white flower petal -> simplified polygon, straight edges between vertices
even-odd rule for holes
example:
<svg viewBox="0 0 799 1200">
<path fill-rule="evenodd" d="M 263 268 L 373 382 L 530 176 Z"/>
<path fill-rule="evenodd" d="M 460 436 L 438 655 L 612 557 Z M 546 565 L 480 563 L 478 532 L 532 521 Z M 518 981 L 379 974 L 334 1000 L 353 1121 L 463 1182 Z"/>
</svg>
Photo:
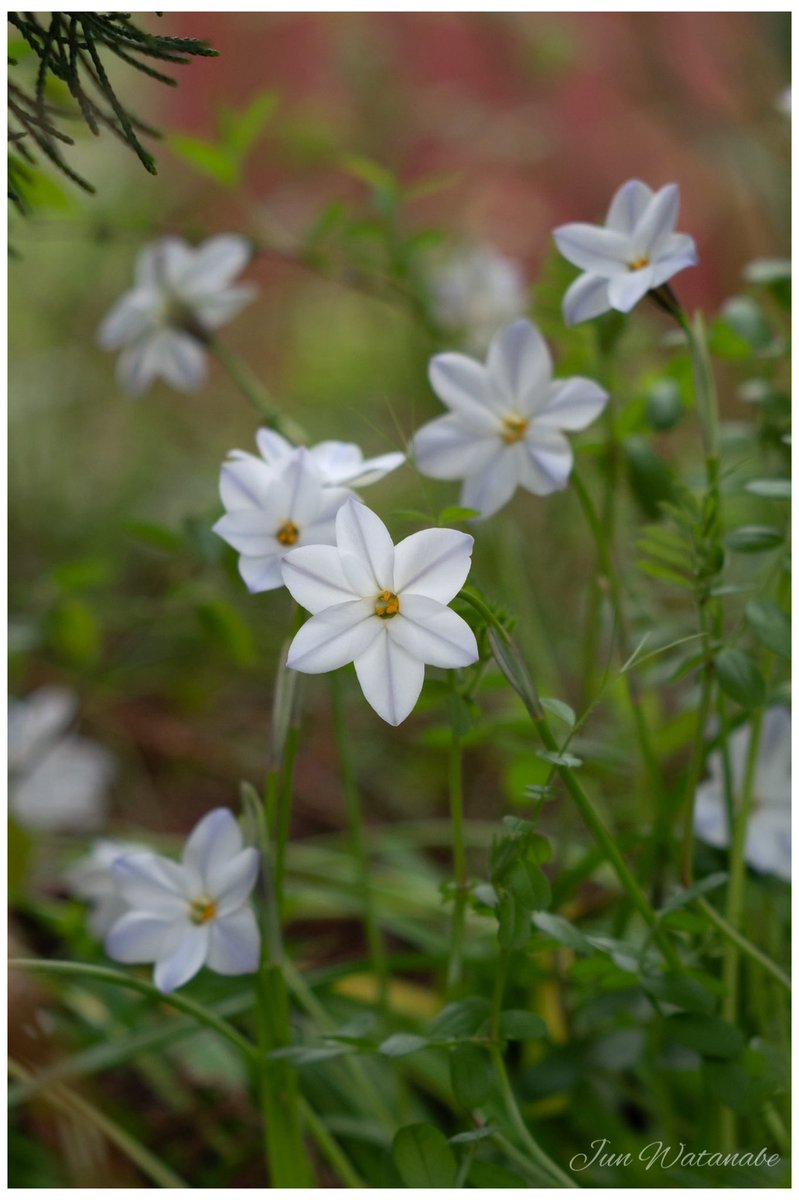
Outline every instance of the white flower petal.
<svg viewBox="0 0 799 1200">
<path fill-rule="evenodd" d="M 21 770 L 30 756 L 41 754 L 48 744 L 65 731 L 76 715 L 78 708 L 77 696 L 65 688 L 47 685 L 39 688 L 23 700 L 9 699 L 7 732 L 8 750 L 8 768 L 12 771 Z"/>
<path fill-rule="evenodd" d="M 154 853 L 132 853 L 115 860 L 111 869 L 119 893 L 131 908 L 165 918 L 173 918 L 186 914 L 189 897 L 189 881 L 182 867 L 168 859 Z"/>
<path fill-rule="evenodd" d="M 137 287 L 151 288 L 164 294 L 172 290 L 182 271 L 191 264 L 193 252 L 191 248 L 182 238 L 168 236 L 143 248 L 138 255 L 135 275 Z"/>
<path fill-rule="evenodd" d="M 222 290 L 247 266 L 252 255 L 252 245 L 247 239 L 235 234 L 224 234 L 211 237 L 191 251 L 191 255 L 184 263 L 173 281 L 181 296 L 189 300 L 197 296 L 202 296 Z"/>
<path fill-rule="evenodd" d="M 323 502 L 321 477 L 309 452 L 304 448 L 298 448 L 292 455 L 275 482 L 275 490 L 285 498 L 285 515 L 301 527 L 316 518 L 320 511 Z"/>
<path fill-rule="evenodd" d="M 254 284 L 243 284 L 231 287 L 191 300 L 192 313 L 204 330 L 214 331 L 232 320 L 250 303 L 257 297 L 258 289 Z"/>
<path fill-rule="evenodd" d="M 249 847 L 229 859 L 217 858 L 211 864 L 207 873 L 208 894 L 216 900 L 220 918 L 232 913 L 244 904 L 252 891 L 258 875 L 260 864 L 260 854 L 255 848 Z"/>
<path fill-rule="evenodd" d="M 485 432 L 475 433 L 474 429 L 465 423 L 460 415 L 452 413 L 423 425 L 414 435 L 413 452 L 417 467 L 423 474 L 436 479 L 460 479 L 480 469 L 496 452 L 501 443 L 500 421 L 493 414 Z"/>
<path fill-rule="evenodd" d="M 251 557 L 262 557 L 279 554 L 287 548 L 277 541 L 276 535 L 279 529 L 279 523 L 270 512 L 260 508 L 242 508 L 228 513 L 218 520 L 213 527 L 214 532 L 241 554 Z"/>
<path fill-rule="evenodd" d="M 400 613 L 387 622 L 389 638 L 421 662 L 442 668 L 460 668 L 475 662 L 478 657 L 478 649 L 474 633 L 463 619 L 444 604 L 423 595 L 402 595 Z"/>
<path fill-rule="evenodd" d="M 461 589 L 469 573 L 474 540 L 472 536 L 453 529 L 431 529 L 417 532 L 405 538 L 395 548 L 394 580 L 396 593 L 401 596 L 408 592 L 430 597 L 443 604 L 448 603 Z"/>
<path fill-rule="evenodd" d="M 210 923 L 207 964 L 210 969 L 222 975 L 232 976 L 255 973 L 259 969 L 260 957 L 260 935 L 256 918 L 252 909 L 248 906 Z"/>
<path fill-rule="evenodd" d="M 474 422 L 476 429 L 485 428 L 487 423 L 486 409 L 494 408 L 496 403 L 491 390 L 488 373 L 484 365 L 466 356 L 455 353 L 443 353 L 431 358 L 428 374 L 432 388 L 447 407 Z"/>
<path fill-rule="evenodd" d="M 103 349 L 113 350 L 134 341 L 149 329 L 156 326 L 163 302 L 159 294 L 152 289 L 138 288 L 124 294 L 101 323 L 97 336 L 98 343 Z"/>
<path fill-rule="evenodd" d="M 652 287 L 658 287 L 678 273 L 697 264 L 698 258 L 695 250 L 678 254 L 669 254 L 661 257 L 652 265 Z"/>
<path fill-rule="evenodd" d="M 492 458 L 478 471 L 466 477 L 461 494 L 461 502 L 463 506 L 474 509 L 485 519 L 493 515 L 510 500 L 519 483 L 519 467 L 518 456 L 512 452 L 519 447 L 509 446 L 502 443 Z"/>
<path fill-rule="evenodd" d="M 368 647 L 381 631 L 382 623 L 375 614 L 374 600 L 357 600 L 331 607 L 310 618 L 295 636 L 290 646 L 287 661 L 288 667 L 305 673 L 316 674 L 327 672 L 350 663 Z"/>
<path fill-rule="evenodd" d="M 520 475 L 520 485 L 534 494 L 547 495 L 566 487 L 573 465 L 573 451 L 567 439 L 558 431 L 541 427 L 536 424 L 524 442 L 518 444 L 518 448 L 521 452 Z"/>
<path fill-rule="evenodd" d="M 234 456 L 222 465 L 220 476 L 220 495 L 226 510 L 230 512 L 246 508 L 261 508 L 268 500 L 269 489 L 274 480 L 274 472 L 263 460 L 241 451 L 233 451 Z"/>
<path fill-rule="evenodd" d="M 696 834 L 702 841 L 721 849 L 728 844 L 728 832 L 723 786 L 720 782 L 706 781 L 697 788 L 694 818 Z"/>
<path fill-rule="evenodd" d="M 564 319 L 567 325 L 572 326 L 607 312 L 611 307 L 608 295 L 607 280 L 602 276 L 586 273 L 577 278 L 566 291 L 563 301 Z"/>
<path fill-rule="evenodd" d="M 652 261 L 659 256 L 661 247 L 673 233 L 679 213 L 680 201 L 680 188 L 676 183 L 667 185 L 657 192 L 637 220 L 631 239 L 634 258 L 648 257 Z"/>
<path fill-rule="evenodd" d="M 771 874 L 787 882 L 791 881 L 791 833 L 789 816 L 785 811 L 779 812 L 769 809 L 757 809 L 752 816 L 747 833 L 746 852 L 746 860 L 754 869 L 764 873 Z"/>
<path fill-rule="evenodd" d="M 329 485 L 345 485 L 349 487 L 359 487 L 374 483 L 399 467 L 405 460 L 405 454 L 393 452 L 365 460 L 358 445 L 329 441 L 313 446 L 310 452 L 323 477 L 325 483 Z"/>
<path fill-rule="evenodd" d="M 312 615 L 326 608 L 361 598 L 352 588 L 348 582 L 342 566 L 342 557 L 336 546 L 314 545 L 291 550 L 282 560 L 283 582 L 295 600 Z"/>
<path fill-rule="evenodd" d="M 190 392 L 195 391 L 206 381 L 208 371 L 205 347 L 195 338 L 187 333 L 177 330 L 165 330 L 160 334 L 157 351 L 159 362 L 159 374 L 176 389 Z"/>
<path fill-rule="evenodd" d="M 379 635 L 355 661 L 356 674 L 366 700 L 383 719 L 393 726 L 400 724 L 410 713 L 416 704 L 424 682 L 424 665 L 392 640 L 382 622 Z"/>
<path fill-rule="evenodd" d="M 572 223 L 553 230 L 553 236 L 562 255 L 583 270 L 609 278 L 627 271 L 630 248 L 629 238 L 616 231 L 584 223 Z"/>
<path fill-rule="evenodd" d="M 19 823 L 30 829 L 53 832 L 89 832 L 99 829 L 105 822 L 108 804 L 108 791 L 116 771 L 116 761 L 106 748 L 88 739 L 71 735 L 40 749 L 38 758 L 27 766 L 22 778 L 14 781 L 10 791 L 10 806 Z"/>
<path fill-rule="evenodd" d="M 535 416 L 535 426 L 565 430 L 581 430 L 591 423 L 602 411 L 608 400 L 608 393 L 592 380 L 578 376 L 563 380 L 555 380 L 541 409 Z"/>
<path fill-rule="evenodd" d="M 336 533 L 338 549 L 344 554 L 354 556 L 368 572 L 375 596 L 384 589 L 394 591 L 394 547 L 387 528 L 377 515 L 360 502 L 350 498 L 339 510 L 336 517 Z"/>
<path fill-rule="evenodd" d="M 249 591 L 254 594 L 276 589 L 283 586 L 281 563 L 282 555 L 286 550 L 281 546 L 279 551 L 269 555 L 250 557 L 242 556 L 238 563 L 239 572 Z"/>
<path fill-rule="evenodd" d="M 550 382 L 552 375 L 552 361 L 547 345 L 537 328 L 529 320 L 520 320 L 503 328 L 494 337 L 488 350 L 487 369 L 491 386 L 504 406 L 521 415 L 525 415 L 532 411 L 536 393 Z"/>
<path fill-rule="evenodd" d="M 243 837 L 238 823 L 230 809 L 219 807 L 207 813 L 194 828 L 185 845 L 182 858 L 183 866 L 199 884 L 200 890 L 213 896 L 212 878 L 220 865 L 239 855 L 243 846 Z"/>
<path fill-rule="evenodd" d="M 606 227 L 628 236 L 632 235 L 636 224 L 652 199 L 654 194 L 646 184 L 634 178 L 620 187 L 614 196 L 607 214 Z"/>
<path fill-rule="evenodd" d="M 116 372 L 117 381 L 122 388 L 131 395 L 138 397 L 145 393 L 160 372 L 157 333 L 144 335 L 136 341 L 122 350 L 117 361 Z"/>
<path fill-rule="evenodd" d="M 116 961 L 129 964 L 155 962 L 167 947 L 176 943 L 175 931 L 188 923 L 187 918 L 169 919 L 155 916 L 151 914 L 134 911 L 124 914 L 116 921 L 107 934 L 105 945 L 106 953 Z"/>
<path fill-rule="evenodd" d="M 616 277 L 608 282 L 608 294 L 611 305 L 619 311 L 627 313 L 636 305 L 651 288 L 653 283 L 653 271 L 651 266 L 642 269 L 631 271 L 626 275 Z"/>
<path fill-rule="evenodd" d="M 260 452 L 264 460 L 272 467 L 285 464 L 297 448 L 283 436 L 270 429 L 261 427 L 256 434 L 256 441 Z"/>
<path fill-rule="evenodd" d="M 153 982 L 160 991 L 167 993 L 177 989 L 194 977 L 203 965 L 208 955 L 209 943 L 209 925 L 189 925 L 185 929 L 177 947 L 170 953 L 156 962 Z"/>
</svg>

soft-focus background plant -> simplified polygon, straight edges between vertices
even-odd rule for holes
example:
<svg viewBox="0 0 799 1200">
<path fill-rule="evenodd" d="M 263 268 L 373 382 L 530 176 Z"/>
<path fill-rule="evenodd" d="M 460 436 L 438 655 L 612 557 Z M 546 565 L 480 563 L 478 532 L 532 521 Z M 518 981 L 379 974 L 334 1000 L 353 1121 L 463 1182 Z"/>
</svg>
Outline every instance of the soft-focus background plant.
<svg viewBox="0 0 799 1200">
<path fill-rule="evenodd" d="M 290 614 L 286 593 L 247 596 L 228 548 L 213 535 L 219 465 L 230 447 L 252 449 L 256 418 L 216 363 L 208 387 L 190 398 L 158 385 L 136 402 L 119 392 L 112 357 L 95 346 L 96 326 L 129 281 L 138 248 L 164 232 L 199 238 L 230 229 L 250 236 L 259 251 L 248 274 L 261 293 L 224 336 L 312 438 L 355 439 L 371 454 L 402 448 L 414 428 L 440 411 L 425 377 L 429 354 L 458 343 L 437 327 L 430 279 L 463 248 L 490 245 L 513 260 L 530 286 L 528 308 L 554 342 L 561 371 L 604 377 L 616 400 L 615 460 L 604 462 L 601 425 L 581 437 L 581 461 L 595 484 L 614 472 L 616 536 L 633 583 L 635 632 L 652 637 L 647 650 L 692 633 L 690 597 L 636 566 L 641 524 L 658 521 L 658 503 L 702 472 L 686 353 L 660 315 L 643 307 L 625 323 L 613 368 L 603 362 L 593 328 L 564 329 L 560 297 L 574 273 L 554 253 L 550 229 L 566 221 L 600 219 L 615 188 L 628 177 L 682 185 L 681 227 L 696 238 L 701 264 L 675 281 L 685 308 L 702 307 L 712 324 L 733 525 L 775 525 L 773 503 L 743 490 L 747 477 L 785 474 L 786 379 L 773 350 L 786 331 L 768 288 L 743 276 L 751 260 L 784 258 L 789 240 L 789 121 L 779 100 L 788 82 L 788 18 L 784 14 L 184 14 L 145 18 L 155 29 L 210 40 L 221 57 L 192 63 L 174 93 L 119 76 L 166 135 L 153 178 L 114 140 L 79 136 L 73 159 L 99 189 L 92 199 L 50 174 L 33 217 L 11 223 L 10 305 L 11 690 L 17 697 L 56 683 L 80 698 L 79 730 L 116 756 L 108 833 L 170 847 L 212 806 L 236 807 L 240 779 L 263 781 L 276 657 Z M 608 959 L 572 976 L 568 1003 L 558 980 L 560 950 L 547 943 L 553 976 L 519 975 L 515 995 L 548 1017 L 552 1041 L 517 1065 L 528 1109 L 548 1128 L 548 1149 L 562 1162 L 597 1136 L 623 1143 L 645 1131 L 707 1145 L 729 1078 L 710 1083 L 677 1057 L 666 1076 L 646 1078 L 637 1006 Z M 377 904 L 390 949 L 405 958 L 392 1008 L 409 1027 L 438 1010 L 434 965 L 445 957 L 449 924 L 437 888 L 447 877 L 445 688 L 433 679 L 414 715 L 397 730 L 383 725 L 350 685 L 346 708 L 377 868 Z M 474 578 L 518 619 L 518 634 L 540 691 L 581 711 L 599 688 L 611 641 L 606 620 L 591 651 L 594 554 L 573 490 L 543 500 L 523 493 L 477 537 Z M 372 999 L 326 680 L 308 677 L 294 800 L 288 917 L 291 946 L 341 1027 Z M 195 1185 L 259 1186 L 259 1136 L 239 1064 L 211 1037 L 130 1055 L 105 1075 L 89 1070 L 64 1086 L 128 1119 L 143 1144 L 169 1146 L 169 1163 Z M 97 1044 L 141 1035 L 152 1015 L 144 1001 L 76 981 L 57 986 L 17 977 L 12 995 L 12 1053 L 36 1070 Z M 101 955 L 64 880 L 87 839 L 12 828 L 13 945 L 24 953 L 93 959 Z M 487 849 L 504 813 L 525 813 L 525 788 L 547 781 L 549 766 L 536 757 L 521 710 L 503 692 L 467 741 L 465 788 L 473 876 L 486 876 Z M 78 1110 L 36 1102 L 16 1111 L 13 1159 L 16 1186 L 135 1186 L 139 1176 Z M 632 856 L 638 855 L 651 808 L 616 675 L 580 738 L 592 789 Z M 652 664 L 659 695 L 649 714 L 669 782 L 685 773 L 696 701 L 674 654 Z M 400 537 L 458 498 L 455 486 L 425 480 L 406 467 L 371 489 L 368 499 Z M 545 809 L 557 881 L 590 844 L 566 803 Z M 785 890 L 765 878 L 750 894 L 762 949 L 782 955 Z M 407 1120 L 435 1116 L 447 1072 L 431 1062 L 415 1095 L 402 1083 Z M 346 1139 L 354 1121 L 332 1067 L 319 1067 L 312 1090 Z M 602 914 L 609 897 L 602 876 L 568 894 L 570 920 Z M 360 1169 L 394 1183 L 379 1130 L 355 1144 Z M 775 568 L 773 557 L 731 555 L 724 582 L 739 584 Z M 780 1031 L 773 1018 L 759 1068 L 779 1098 Z M 490 940 L 478 922 L 472 934 L 472 970 L 491 974 Z M 651 1124 L 657 1089 L 666 1089 L 669 1129 Z M 633 1172 L 606 1172 L 585 1183 L 632 1186 Z M 706 1112 L 707 1130 L 684 1129 L 682 1110 Z M 707 871 L 725 865 L 721 854 L 699 846 Z M 227 984 L 205 979 L 205 997 L 223 999 Z"/>
</svg>

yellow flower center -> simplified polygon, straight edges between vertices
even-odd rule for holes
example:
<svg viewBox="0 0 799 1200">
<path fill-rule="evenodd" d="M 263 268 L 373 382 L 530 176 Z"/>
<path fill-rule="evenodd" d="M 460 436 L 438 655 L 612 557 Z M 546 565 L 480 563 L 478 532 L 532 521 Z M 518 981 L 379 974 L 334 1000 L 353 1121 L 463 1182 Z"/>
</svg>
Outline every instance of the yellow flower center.
<svg viewBox="0 0 799 1200">
<path fill-rule="evenodd" d="M 400 610 L 400 602 L 398 596 L 391 591 L 385 590 L 378 595 L 375 602 L 375 614 L 382 619 L 388 619 L 394 617 Z"/>
<path fill-rule="evenodd" d="M 300 530 L 293 522 L 289 520 L 279 529 L 276 536 L 279 543 L 285 546 L 290 546 L 296 544 L 300 535 Z"/>
<path fill-rule="evenodd" d="M 216 901 L 206 896 L 202 896 L 192 901 L 190 907 L 190 918 L 193 923 L 197 925 L 202 925 L 208 923 L 216 917 L 218 909 Z"/>
<path fill-rule="evenodd" d="M 503 418 L 503 432 L 502 436 L 503 440 L 506 444 L 514 444 L 524 439 L 528 428 L 529 421 L 522 417 L 514 415 Z"/>
<path fill-rule="evenodd" d="M 646 268 L 650 265 L 650 259 L 645 256 L 628 262 L 628 268 L 630 271 L 634 271 Z"/>
</svg>

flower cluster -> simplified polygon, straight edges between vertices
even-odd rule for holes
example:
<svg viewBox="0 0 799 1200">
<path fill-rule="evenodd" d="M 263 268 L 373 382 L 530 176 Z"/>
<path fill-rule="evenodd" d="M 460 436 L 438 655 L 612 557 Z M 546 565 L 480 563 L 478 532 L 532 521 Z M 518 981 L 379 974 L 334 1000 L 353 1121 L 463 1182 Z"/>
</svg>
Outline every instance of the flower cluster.
<svg viewBox="0 0 799 1200">
<path fill-rule="evenodd" d="M 249 899 L 259 871 L 259 851 L 244 846 L 240 828 L 230 810 L 222 808 L 211 811 L 197 825 L 187 840 L 180 863 L 130 844 L 107 841 L 98 842 L 89 855 L 74 865 L 68 879 L 75 894 L 91 902 L 90 926 L 96 935 L 104 937 L 108 956 L 124 963 L 155 963 L 154 982 L 161 991 L 168 992 L 185 985 L 204 965 L 223 976 L 255 973 L 260 960 L 260 932 Z"/>
</svg>

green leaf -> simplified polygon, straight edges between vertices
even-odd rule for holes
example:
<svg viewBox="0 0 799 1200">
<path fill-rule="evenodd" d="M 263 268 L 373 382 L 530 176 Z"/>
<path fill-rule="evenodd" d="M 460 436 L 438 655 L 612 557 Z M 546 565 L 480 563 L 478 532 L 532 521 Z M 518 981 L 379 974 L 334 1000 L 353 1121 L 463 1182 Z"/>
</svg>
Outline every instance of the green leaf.
<svg viewBox="0 0 799 1200">
<path fill-rule="evenodd" d="M 581 767 L 583 760 L 567 752 L 558 753 L 550 751 L 543 750 L 537 752 L 537 757 L 556 766 L 558 766 L 574 769 Z"/>
<path fill-rule="evenodd" d="M 545 909 L 551 901 L 551 888 L 548 878 L 537 864 L 531 862 L 519 861 L 510 870 L 503 881 L 505 886 L 520 906 L 529 912 Z"/>
<path fill-rule="evenodd" d="M 219 107 L 218 122 L 224 143 L 241 164 L 257 142 L 267 122 L 277 107 L 278 97 L 276 93 L 264 92 L 254 98 L 252 102 L 242 110 L 238 112 L 225 105 Z"/>
<path fill-rule="evenodd" d="M 12 818 L 8 823 L 7 864 L 7 880 L 9 892 L 12 897 L 21 892 L 24 888 L 32 858 L 34 841 L 30 834 Z"/>
<path fill-rule="evenodd" d="M 722 309 L 723 317 L 730 327 L 754 349 L 763 349 L 773 341 L 774 332 L 759 303 L 750 296 L 737 296 L 727 300 Z"/>
<path fill-rule="evenodd" d="M 684 403 L 680 386 L 676 380 L 668 377 L 657 380 L 648 393 L 646 399 L 647 406 L 646 411 L 648 420 L 652 428 L 660 432 L 668 431 L 675 427 L 684 413 Z"/>
<path fill-rule="evenodd" d="M 449 506 L 442 510 L 437 521 L 441 525 L 455 524 L 469 520 L 479 516 L 479 511 L 471 508 L 459 506 Z"/>
<path fill-rule="evenodd" d="M 776 603 L 766 600 L 750 601 L 745 610 L 745 617 L 762 643 L 777 654 L 787 659 L 791 658 L 791 623 L 786 613 Z"/>
<path fill-rule="evenodd" d="M 490 1014 L 490 1002 L 482 997 L 475 996 L 450 1004 L 436 1017 L 429 1030 L 429 1039 L 445 1040 L 477 1034 L 484 1025 Z"/>
<path fill-rule="evenodd" d="M 501 896 L 497 909 L 498 923 L 498 939 L 501 946 L 508 950 L 517 950 L 525 946 L 531 937 L 530 909 L 519 902 L 512 893 L 508 892 Z"/>
<path fill-rule="evenodd" d="M 541 703 L 545 710 L 562 721 L 571 729 L 575 726 L 577 719 L 574 710 L 565 702 L 555 698 L 541 697 Z"/>
<path fill-rule="evenodd" d="M 691 903 L 699 896 L 704 895 L 718 888 L 726 883 L 728 877 L 726 872 L 717 872 L 707 876 L 687 889 L 681 889 L 664 904 L 659 911 L 661 916 L 665 916 L 682 908 Z"/>
<path fill-rule="evenodd" d="M 82 598 L 73 595 L 69 595 L 62 598 L 51 613 L 49 624 L 49 639 L 52 647 L 59 657 L 80 667 L 91 667 L 98 661 L 101 653 L 101 633 L 97 618 L 93 610 Z"/>
<path fill-rule="evenodd" d="M 426 1123 L 406 1125 L 398 1131 L 392 1144 L 392 1158 L 405 1186 L 409 1188 L 454 1188 L 457 1177 L 457 1159 L 445 1135 L 434 1126 Z"/>
<path fill-rule="evenodd" d="M 231 155 L 228 149 L 213 142 L 188 135 L 173 135 L 166 140 L 177 156 L 200 172 L 226 187 L 233 187 L 239 181 L 240 173 L 239 165 Z"/>
<path fill-rule="evenodd" d="M 746 492 L 764 498 L 790 501 L 791 497 L 791 479 L 781 479 L 762 479 L 749 481 L 746 485 Z"/>
<path fill-rule="evenodd" d="M 681 1013 L 665 1018 L 664 1029 L 668 1038 L 694 1050 L 703 1057 L 714 1059 L 731 1059 L 737 1057 L 744 1049 L 744 1037 L 739 1029 L 721 1018 L 713 1016 L 690 1013 Z"/>
<path fill-rule="evenodd" d="M 543 912 L 536 912 L 532 919 L 536 927 L 559 943 L 579 953 L 593 953 L 593 948 L 590 943 L 579 930 L 563 917 L 556 914 Z"/>
<path fill-rule="evenodd" d="M 399 1033 L 391 1036 L 378 1046 L 379 1053 L 389 1057 L 401 1057 L 415 1052 L 430 1045 L 428 1038 L 408 1033 Z"/>
<path fill-rule="evenodd" d="M 209 640 L 216 645 L 238 666 L 249 666 L 255 663 L 257 655 L 252 632 L 248 624 L 233 606 L 222 600 L 212 600 L 197 605 L 197 617 Z"/>
<path fill-rule="evenodd" d="M 745 708 L 757 707 L 764 701 L 766 692 L 765 682 L 759 670 L 749 655 L 737 649 L 729 648 L 721 651 L 715 660 L 715 667 L 720 687 L 731 698 Z"/>
<path fill-rule="evenodd" d="M 674 472 L 668 464 L 643 437 L 630 437 L 624 442 L 623 448 L 628 470 L 631 488 L 636 499 L 646 515 L 652 517 L 660 516 L 660 506 L 665 501 L 673 500 L 675 496 L 674 479 Z"/>
<path fill-rule="evenodd" d="M 730 532 L 725 539 L 726 545 L 732 550 L 739 553 L 759 553 L 776 548 L 784 542 L 784 536 L 780 530 L 767 526 L 744 526 Z"/>
<path fill-rule="evenodd" d="M 683 972 L 668 972 L 661 975 L 641 978 L 641 985 L 644 991 L 659 1000 L 687 1011 L 708 1015 L 712 1013 L 716 1004 L 715 997 L 700 983 Z"/>
<path fill-rule="evenodd" d="M 481 1141 L 493 1136 L 500 1131 L 497 1126 L 485 1125 L 475 1129 L 462 1132 L 452 1136 L 449 1140 L 452 1145 L 469 1144 Z"/>
<path fill-rule="evenodd" d="M 550 1035 L 546 1024 L 542 1018 L 536 1014 L 525 1010 L 507 1010 L 501 1013 L 500 1024 L 500 1036 L 507 1040 L 528 1040 L 546 1038 Z"/>
<path fill-rule="evenodd" d="M 461 1105 L 468 1109 L 478 1108 L 490 1096 L 496 1085 L 496 1080 L 490 1056 L 487 1050 L 475 1045 L 463 1044 L 454 1048 L 450 1057 L 450 1076 L 453 1093 Z"/>
</svg>

